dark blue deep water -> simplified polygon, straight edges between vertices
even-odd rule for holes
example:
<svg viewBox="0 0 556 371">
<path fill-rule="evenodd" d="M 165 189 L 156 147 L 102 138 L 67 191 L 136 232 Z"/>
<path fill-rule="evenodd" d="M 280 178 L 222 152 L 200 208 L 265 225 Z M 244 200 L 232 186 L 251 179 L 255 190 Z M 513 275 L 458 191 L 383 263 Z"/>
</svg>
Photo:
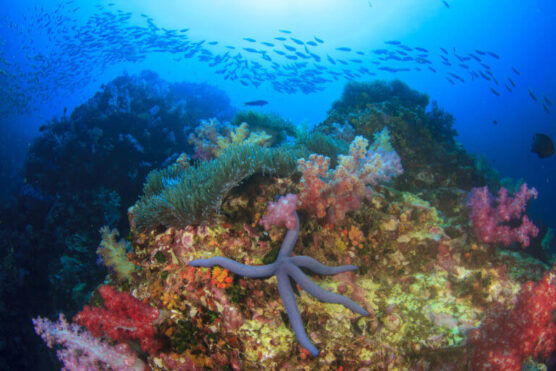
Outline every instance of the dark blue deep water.
<svg viewBox="0 0 556 371">
<path fill-rule="evenodd" d="M 427 112 L 434 104 L 454 117 L 455 140 L 474 158 L 475 164 L 504 185 L 524 182 L 538 190 L 538 198 L 529 203 L 528 214 L 544 236 L 556 227 L 556 158 L 545 144 L 543 158 L 532 151 L 533 137 L 539 133 L 549 140 L 556 139 L 556 3 L 548 0 L 395 0 L 271 0 L 57 1 L 23 1 L 3 3 L 0 12 L 0 197 L 3 202 L 0 249 L 0 369 L 12 370 L 57 368 L 54 357 L 32 331 L 30 318 L 40 315 L 53 318 L 58 312 L 77 313 L 106 272 L 94 259 L 99 227 L 106 224 L 128 233 L 126 209 L 137 201 L 148 172 L 172 164 L 181 152 L 195 153 L 187 137 L 204 119 L 217 118 L 222 122 L 232 121 L 238 111 L 248 109 L 281 116 L 300 130 L 309 130 L 326 120 L 334 102 L 340 100 L 346 83 L 400 80 L 411 89 L 428 96 Z M 543 253 L 547 265 L 556 253 L 549 242 Z M 488 184 L 461 185 L 464 190 Z"/>
</svg>

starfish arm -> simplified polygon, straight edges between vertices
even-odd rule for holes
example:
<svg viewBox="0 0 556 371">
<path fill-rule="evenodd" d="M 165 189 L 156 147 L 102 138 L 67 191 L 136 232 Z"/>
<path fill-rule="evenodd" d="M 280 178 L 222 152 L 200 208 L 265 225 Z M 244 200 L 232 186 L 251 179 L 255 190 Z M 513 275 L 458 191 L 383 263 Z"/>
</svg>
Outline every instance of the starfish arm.
<svg viewBox="0 0 556 371">
<path fill-rule="evenodd" d="M 312 271 L 318 274 L 325 275 L 333 275 L 344 272 L 348 271 L 352 271 L 358 269 L 358 267 L 354 265 L 345 265 L 333 267 L 325 265 L 319 262 L 315 259 L 308 256 L 295 256 L 290 258 L 292 263 L 297 266 L 307 268 Z"/>
<path fill-rule="evenodd" d="M 295 213 L 296 223 L 295 229 L 288 230 L 281 246 L 278 257 L 289 257 L 295 245 L 298 238 L 300 228 L 299 225 L 299 219 L 296 211 Z"/>
<path fill-rule="evenodd" d="M 189 264 L 195 267 L 212 267 L 216 265 L 222 266 L 235 274 L 251 278 L 265 278 L 273 275 L 275 271 L 275 264 L 256 266 L 245 265 L 224 257 L 214 257 L 207 259 L 199 259 L 191 261 Z"/>
<path fill-rule="evenodd" d="M 307 292 L 321 301 L 325 302 L 342 304 L 343 305 L 354 312 L 366 316 L 370 314 L 359 305 L 347 297 L 325 290 L 312 281 L 296 266 L 292 264 L 287 264 L 285 268 L 288 274 Z"/>
<path fill-rule="evenodd" d="M 276 275 L 277 277 L 277 283 L 279 294 L 285 307 L 292 327 L 299 343 L 315 357 L 319 355 L 319 351 L 310 340 L 306 332 L 299 312 L 294 294 L 286 271 L 282 270 L 278 270 Z"/>
</svg>

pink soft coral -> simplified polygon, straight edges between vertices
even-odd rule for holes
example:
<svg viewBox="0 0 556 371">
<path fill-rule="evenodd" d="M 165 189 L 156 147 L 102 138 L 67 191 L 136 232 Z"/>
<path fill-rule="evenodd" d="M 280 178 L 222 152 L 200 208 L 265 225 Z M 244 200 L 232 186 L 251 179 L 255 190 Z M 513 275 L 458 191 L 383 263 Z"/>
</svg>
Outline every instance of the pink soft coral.
<svg viewBox="0 0 556 371">
<path fill-rule="evenodd" d="M 278 227 L 282 227 L 284 226 L 291 230 L 295 228 L 297 223 L 295 213 L 296 210 L 297 196 L 293 194 L 288 194 L 279 198 L 277 202 L 269 202 L 267 209 L 267 213 L 261 218 L 260 222 L 266 230 L 270 229 L 273 225 Z"/>
<path fill-rule="evenodd" d="M 350 145 L 349 155 L 339 156 L 338 165 L 334 170 L 329 170 L 330 158 L 314 154 L 310 156 L 308 160 L 301 159 L 298 163 L 298 170 L 303 174 L 300 185 L 300 197 L 301 207 L 320 218 L 328 215 L 328 221 L 332 223 L 340 221 L 344 218 L 346 213 L 357 209 L 360 205 L 362 200 L 370 198 L 372 194 L 370 186 L 374 186 L 381 182 L 386 182 L 403 172 L 400 159 L 396 152 L 390 147 L 388 131 L 384 130 L 379 135 L 368 151 L 368 140 L 358 135 Z"/>
<path fill-rule="evenodd" d="M 39 317 L 33 320 L 35 332 L 40 335 L 50 348 L 57 344 L 61 345 L 62 349 L 58 350 L 57 355 L 64 365 L 64 370 L 106 370 L 110 369 L 116 371 L 145 370 L 146 366 L 130 349 L 127 344 L 120 344 L 116 346 L 109 345 L 96 338 L 89 332 L 74 324 L 69 324 L 61 313 L 58 322 L 52 322 L 47 319 Z"/>
<path fill-rule="evenodd" d="M 513 197 L 508 197 L 508 191 L 504 188 L 500 188 L 495 204 L 493 196 L 489 192 L 487 187 L 474 188 L 471 192 L 468 204 L 471 208 L 471 213 L 470 217 L 477 237 L 483 242 L 488 243 L 501 243 L 505 246 L 509 246 L 513 242 L 519 242 L 525 247 L 529 246 L 531 237 L 537 237 L 539 230 L 524 213 L 529 199 L 537 197 L 538 193 L 535 188 L 529 189 L 525 182 Z M 521 223 L 512 228 L 509 223 L 515 221 Z"/>
</svg>

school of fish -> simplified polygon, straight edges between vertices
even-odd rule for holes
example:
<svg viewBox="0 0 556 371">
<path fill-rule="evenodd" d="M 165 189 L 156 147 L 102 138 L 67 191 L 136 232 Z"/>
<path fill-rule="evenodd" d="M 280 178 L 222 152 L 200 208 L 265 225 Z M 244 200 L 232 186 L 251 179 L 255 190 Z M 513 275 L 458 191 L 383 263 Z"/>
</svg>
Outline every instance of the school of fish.
<svg viewBox="0 0 556 371">
<path fill-rule="evenodd" d="M 171 29 L 159 27 L 152 18 L 145 14 L 139 14 L 113 9 L 114 4 L 96 5 L 96 11 L 83 22 L 77 15 L 81 9 L 70 0 L 58 4 L 54 11 L 48 12 L 37 6 L 25 16 L 23 22 L 16 23 L 4 17 L 0 19 L 0 32 L 11 36 L 0 41 L 0 113 L 23 113 L 31 109 L 36 102 L 43 103 L 60 94 L 72 94 L 100 76 L 106 69 L 119 64 L 144 62 L 148 56 L 158 53 L 168 54 L 176 62 L 185 63 L 192 59 L 205 64 L 224 80 L 234 81 L 245 86 L 256 87 L 267 84 L 280 93 L 291 94 L 300 92 L 306 94 L 319 92 L 335 81 L 369 80 L 373 77 L 386 78 L 391 74 L 414 71 L 440 75 L 453 85 L 472 82 L 483 83 L 496 97 L 517 90 L 521 72 L 515 67 L 501 65 L 499 55 L 492 51 L 482 49 L 460 50 L 455 47 L 440 47 L 428 48 L 403 43 L 397 40 L 388 40 L 379 48 L 355 49 L 348 46 L 331 46 L 317 35 L 299 37 L 290 30 L 280 28 L 271 39 L 259 39 L 254 35 L 242 36 L 235 45 L 223 45 L 216 40 L 193 40 L 188 36 L 189 28 Z M 539 95 L 528 89 L 529 97 L 549 114 L 553 102 L 548 97 Z"/>
</svg>

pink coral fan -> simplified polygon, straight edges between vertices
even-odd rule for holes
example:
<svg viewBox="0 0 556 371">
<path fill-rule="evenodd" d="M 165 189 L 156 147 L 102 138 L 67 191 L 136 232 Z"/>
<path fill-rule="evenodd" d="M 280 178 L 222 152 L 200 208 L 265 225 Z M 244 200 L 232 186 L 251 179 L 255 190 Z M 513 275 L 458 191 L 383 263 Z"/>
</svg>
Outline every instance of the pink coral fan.
<svg viewBox="0 0 556 371">
<path fill-rule="evenodd" d="M 339 165 L 333 170 L 329 170 L 330 158 L 312 154 L 307 161 L 302 159 L 298 161 L 298 170 L 303 174 L 300 186 L 301 190 L 299 195 L 301 207 L 321 218 L 327 215 L 330 222 L 342 221 L 346 213 L 357 209 L 363 199 L 368 199 L 373 195 L 370 186 L 374 186 L 382 182 L 386 182 L 403 172 L 400 158 L 390 145 L 388 132 L 386 128 L 378 135 L 368 151 L 368 141 L 360 135 L 356 137 L 350 146 L 349 155 L 339 156 Z"/>
<path fill-rule="evenodd" d="M 104 300 L 105 308 L 95 307 L 85 305 L 82 311 L 74 317 L 74 321 L 79 324 L 86 327 L 93 335 L 99 337 L 105 335 L 116 341 L 136 340 L 140 341 L 141 348 L 145 351 L 154 354 L 161 348 L 161 344 L 159 340 L 155 339 L 155 328 L 154 323 L 158 318 L 159 314 L 159 310 L 140 301 L 132 296 L 128 293 L 118 291 L 112 287 L 107 285 L 103 285 L 99 288 L 99 292 Z"/>
<path fill-rule="evenodd" d="M 483 319 L 481 327 L 470 334 L 469 341 L 474 346 L 471 358 L 473 369 L 482 369 L 506 371 L 521 370 L 523 361 L 530 356 L 547 358 L 556 348 L 556 326 L 553 320 L 553 313 L 556 309 L 556 276 L 553 270 L 545 275 L 539 283 L 528 282 L 523 286 L 513 309 L 492 312 Z"/>
<path fill-rule="evenodd" d="M 529 189 L 525 182 L 513 197 L 508 197 L 508 191 L 504 188 L 500 189 L 495 202 L 487 187 L 474 188 L 471 192 L 468 204 L 471 208 L 471 213 L 470 217 L 477 237 L 483 242 L 488 243 L 501 243 L 505 246 L 509 246 L 513 242 L 517 242 L 521 243 L 523 247 L 529 246 L 531 237 L 535 237 L 540 233 L 538 229 L 524 213 L 529 199 L 537 197 L 538 193 L 535 188 Z M 519 222 L 521 223 L 513 229 L 509 222 Z"/>
<path fill-rule="evenodd" d="M 293 230 L 296 226 L 297 223 L 295 213 L 296 210 L 297 196 L 293 194 L 287 194 L 286 196 L 282 196 L 275 202 L 269 202 L 267 209 L 267 213 L 261 218 L 260 222 L 267 231 L 274 225 L 280 227 L 286 226 L 288 229 Z"/>
<path fill-rule="evenodd" d="M 41 336 L 50 348 L 57 344 L 61 345 L 63 348 L 57 351 L 57 356 L 64 364 L 64 370 L 99 370 L 110 369 L 115 371 L 146 370 L 146 365 L 132 352 L 127 344 L 119 344 L 116 346 L 109 345 L 96 338 L 89 332 L 74 324 L 69 324 L 61 313 L 59 319 L 56 323 L 40 317 L 33 319 L 34 328 L 36 333 Z"/>
</svg>

